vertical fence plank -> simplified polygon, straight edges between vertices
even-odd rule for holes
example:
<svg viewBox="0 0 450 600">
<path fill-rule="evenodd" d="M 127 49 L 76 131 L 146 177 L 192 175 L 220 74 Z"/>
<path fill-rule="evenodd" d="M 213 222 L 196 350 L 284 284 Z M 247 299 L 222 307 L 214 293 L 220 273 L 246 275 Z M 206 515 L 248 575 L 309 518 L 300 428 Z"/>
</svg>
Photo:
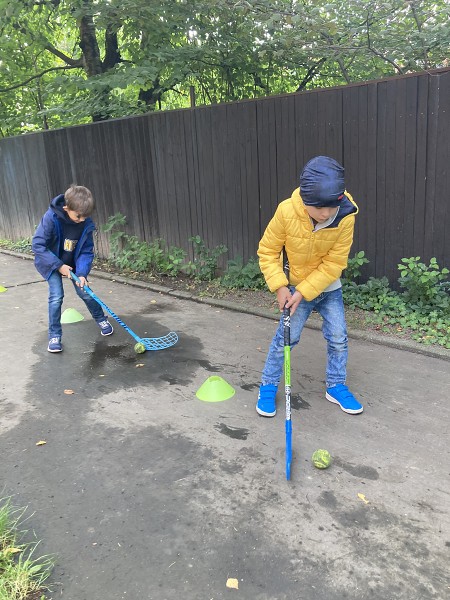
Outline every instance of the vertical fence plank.
<svg viewBox="0 0 450 600">
<path fill-rule="evenodd" d="M 403 250 L 401 258 L 408 257 L 415 255 L 414 218 L 416 199 L 415 181 L 416 177 L 417 151 L 417 123 L 418 101 L 418 82 L 416 78 L 411 78 L 404 81 L 406 85 L 405 92 L 405 164 L 404 177 L 402 182 L 403 190 Z"/>
<path fill-rule="evenodd" d="M 358 94 L 352 94 L 352 87 L 342 90 L 341 120 L 342 124 L 342 150 L 339 151 L 339 156 L 334 157 L 341 162 L 345 168 L 345 181 L 347 190 L 353 197 L 360 210 L 360 213 L 356 220 L 354 238 L 351 254 L 362 249 L 362 242 L 360 238 L 362 223 L 366 222 L 364 215 L 364 207 L 360 206 L 358 190 L 362 159 L 360 149 L 360 131 L 359 131 L 361 116 L 359 109 L 359 99 Z"/>
<path fill-rule="evenodd" d="M 424 228 L 422 233 L 424 242 L 423 253 L 422 259 L 427 260 L 433 255 L 433 240 L 435 233 L 436 175 L 437 155 L 440 152 L 437 146 L 438 138 L 438 123 L 440 92 L 440 77 L 434 77 L 429 79 L 428 95 L 427 138 L 426 150 L 427 154 L 426 161 L 426 185 L 424 215 Z"/>
<path fill-rule="evenodd" d="M 260 225 L 261 233 L 264 231 L 273 215 L 280 200 L 278 197 L 278 185 L 276 167 L 276 150 L 275 111 L 275 105 L 272 98 L 270 103 L 263 100 L 256 100 L 257 114 L 258 165 L 260 208 Z"/>
<path fill-rule="evenodd" d="M 448 257 L 450 253 L 450 203 L 448 199 L 450 183 L 450 78 L 441 75 L 434 78 L 438 83 L 439 101 L 437 111 L 437 128 L 436 151 L 435 167 L 434 209 L 433 232 L 430 255 L 426 257 L 427 262 L 430 257 L 437 257 L 441 268 L 444 266 L 449 267 L 449 262 L 443 265 L 443 257 Z"/>
</svg>

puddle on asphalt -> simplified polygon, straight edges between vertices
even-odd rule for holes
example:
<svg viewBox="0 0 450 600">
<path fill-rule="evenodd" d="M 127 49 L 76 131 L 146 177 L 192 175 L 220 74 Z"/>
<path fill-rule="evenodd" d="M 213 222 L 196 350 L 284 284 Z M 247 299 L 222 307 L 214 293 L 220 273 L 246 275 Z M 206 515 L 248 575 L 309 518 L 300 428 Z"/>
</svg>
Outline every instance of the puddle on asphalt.
<svg viewBox="0 0 450 600">
<path fill-rule="evenodd" d="M 305 400 L 302 398 L 300 394 L 295 394 L 291 396 L 291 409 L 296 410 L 305 409 L 309 409 L 311 405 Z"/>
<path fill-rule="evenodd" d="M 223 423 L 219 423 L 214 426 L 216 430 L 225 435 L 229 437 L 234 439 L 245 440 L 247 439 L 249 433 L 248 429 L 229 426 Z"/>
<path fill-rule="evenodd" d="M 148 351 L 143 354 L 135 354 L 134 349 L 135 341 L 114 322 L 115 333 L 111 336 L 101 337 L 94 323 L 89 320 L 63 326 L 63 352 L 59 354 L 51 354 L 46 351 L 47 340 L 45 334 L 41 335 L 38 344 L 33 348 L 40 359 L 32 369 L 28 388 L 34 400 L 45 402 L 62 394 L 64 389 L 72 389 L 80 392 L 71 397 L 75 401 L 94 399 L 115 391 L 150 385 L 157 388 L 169 385 L 186 385 L 190 383 L 199 369 L 204 369 L 209 372 L 220 372 L 223 367 L 211 363 L 203 351 L 203 345 L 199 338 L 179 332 L 179 341 L 173 347 L 158 351 Z M 133 330 L 149 337 L 158 337 L 168 334 L 168 328 L 156 322 L 135 315 L 127 320 L 128 326 Z"/>
<path fill-rule="evenodd" d="M 354 465 L 343 460 L 338 457 L 334 457 L 334 464 L 340 467 L 350 474 L 360 479 L 364 479 L 375 480 L 379 479 L 379 475 L 378 471 L 374 468 L 369 466 L 363 465 Z"/>
</svg>

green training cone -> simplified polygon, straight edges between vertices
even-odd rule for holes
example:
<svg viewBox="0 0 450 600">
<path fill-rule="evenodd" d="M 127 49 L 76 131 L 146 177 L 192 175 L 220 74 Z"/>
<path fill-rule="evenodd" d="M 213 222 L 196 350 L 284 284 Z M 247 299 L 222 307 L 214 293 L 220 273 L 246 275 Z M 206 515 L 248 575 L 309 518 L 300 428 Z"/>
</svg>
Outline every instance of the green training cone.
<svg viewBox="0 0 450 600">
<path fill-rule="evenodd" d="M 8 289 L 0 285 L 0 293 L 8 291 L 6 290 Z"/>
<path fill-rule="evenodd" d="M 234 388 L 230 385 L 222 378 L 218 376 L 211 376 L 203 383 L 196 393 L 197 398 L 206 402 L 220 402 L 229 399 L 234 396 L 235 392 Z"/>
<path fill-rule="evenodd" d="M 74 323 L 84 320 L 84 318 L 77 310 L 72 308 L 69 308 L 65 310 L 61 316 L 61 323 L 65 324 Z"/>
</svg>

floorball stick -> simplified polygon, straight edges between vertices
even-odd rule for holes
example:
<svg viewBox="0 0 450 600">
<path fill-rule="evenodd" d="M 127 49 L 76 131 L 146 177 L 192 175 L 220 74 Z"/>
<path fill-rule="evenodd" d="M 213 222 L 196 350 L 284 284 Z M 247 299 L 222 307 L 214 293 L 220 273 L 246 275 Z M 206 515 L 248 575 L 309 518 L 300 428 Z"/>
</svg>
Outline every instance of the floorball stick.
<svg viewBox="0 0 450 600">
<path fill-rule="evenodd" d="M 90 288 L 86 283 L 83 288 L 85 292 L 101 305 L 103 309 L 107 311 L 136 341 L 144 345 L 147 350 L 160 350 L 168 348 L 176 344 L 178 340 L 178 336 L 174 331 L 164 336 L 156 338 L 141 338 L 134 332 L 99 298 Z M 80 283 L 79 278 L 70 270 L 70 275 L 75 282 Z"/>
<path fill-rule="evenodd" d="M 291 385 L 290 350 L 290 309 L 285 306 L 283 312 L 284 338 L 284 367 L 285 389 L 285 408 L 286 414 L 285 421 L 286 443 L 286 479 L 290 480 L 292 456 L 292 432 L 291 409 Z M 289 280 L 289 265 L 286 253 L 284 253 L 284 272 Z"/>
</svg>

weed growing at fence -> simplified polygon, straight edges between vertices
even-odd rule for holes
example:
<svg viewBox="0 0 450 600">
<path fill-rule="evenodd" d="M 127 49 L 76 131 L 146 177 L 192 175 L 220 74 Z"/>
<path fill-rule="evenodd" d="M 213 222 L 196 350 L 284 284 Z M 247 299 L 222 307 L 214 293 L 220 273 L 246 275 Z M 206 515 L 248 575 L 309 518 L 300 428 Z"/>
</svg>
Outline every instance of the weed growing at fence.
<svg viewBox="0 0 450 600">
<path fill-rule="evenodd" d="M 44 585 L 50 574 L 54 563 L 53 557 L 49 556 L 36 557 L 38 542 L 23 542 L 28 532 L 22 529 L 23 525 L 26 520 L 25 515 L 26 509 L 13 507 L 10 498 L 2 498 L 0 502 L 0 600 L 45 600 Z"/>
<path fill-rule="evenodd" d="M 402 291 L 396 292 L 391 289 L 387 278 L 369 278 L 367 282 L 358 284 L 350 278 L 360 276 L 360 266 L 368 262 L 363 252 L 358 252 L 354 257 L 349 259 L 349 265 L 343 278 L 344 303 L 351 308 L 359 308 L 370 313 L 366 320 L 385 331 L 390 331 L 394 325 L 397 332 L 410 331 L 412 338 L 425 344 L 437 344 L 450 349 L 450 283 L 448 279 L 449 270 L 446 268 L 440 269 L 435 258 L 431 259 L 429 265 L 420 262 L 420 257 L 404 258 L 398 266 L 400 274 L 398 281 Z"/>
<path fill-rule="evenodd" d="M 27 237 L 17 241 L 12 241 L 4 239 L 0 239 L 0 248 L 2 248 L 13 251 L 25 253 L 31 253 L 31 237 Z"/>
<path fill-rule="evenodd" d="M 190 238 L 190 240 L 193 244 L 194 248 L 194 260 L 191 264 L 191 272 L 193 276 L 201 281 L 212 281 L 216 276 L 218 265 L 218 260 L 221 255 L 225 254 L 228 250 L 225 245 L 220 245 L 210 250 L 198 234 Z"/>
<path fill-rule="evenodd" d="M 114 265 L 122 269 L 138 272 L 144 272 L 148 271 L 175 277 L 182 273 L 188 276 L 201 281 L 212 281 L 216 276 L 220 256 L 227 252 L 226 246 L 220 245 L 212 249 L 208 248 L 199 235 L 189 238 L 193 245 L 194 261 L 186 261 L 187 253 L 184 249 L 174 246 L 168 246 L 162 239 L 157 239 L 151 242 L 140 241 L 136 236 L 129 235 L 122 230 L 126 223 L 126 219 L 120 212 L 109 218 L 107 222 L 102 228 L 104 232 L 109 234 L 110 250 L 110 259 Z"/>
<path fill-rule="evenodd" d="M 222 285 L 229 289 L 235 289 L 256 290 L 265 288 L 265 281 L 260 269 L 258 261 L 254 258 L 250 258 L 247 264 L 244 264 L 242 257 L 237 257 L 236 259 L 227 261 L 227 269 L 221 280 Z"/>
</svg>

